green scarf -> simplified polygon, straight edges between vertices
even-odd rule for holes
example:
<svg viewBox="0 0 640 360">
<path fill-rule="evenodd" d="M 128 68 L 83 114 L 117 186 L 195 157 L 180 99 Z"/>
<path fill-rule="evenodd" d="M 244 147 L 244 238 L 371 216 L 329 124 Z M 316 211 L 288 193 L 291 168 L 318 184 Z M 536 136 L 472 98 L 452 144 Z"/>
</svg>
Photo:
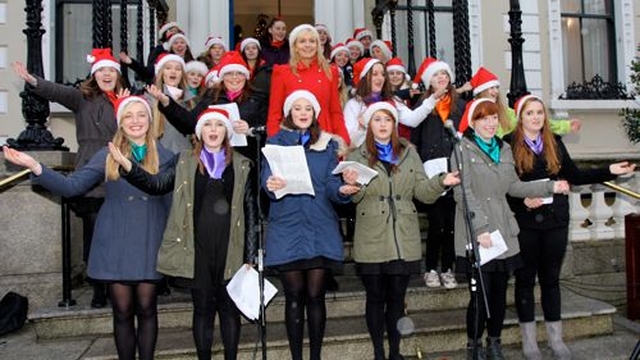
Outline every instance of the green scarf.
<svg viewBox="0 0 640 360">
<path fill-rule="evenodd" d="M 474 139 L 476 143 L 482 151 L 488 155 L 496 164 L 500 164 L 500 148 L 497 141 L 494 136 L 488 144 L 485 140 L 474 134 Z"/>
<path fill-rule="evenodd" d="M 131 150 L 132 150 L 132 154 L 135 160 L 139 163 L 143 161 L 145 157 L 147 150 L 147 146 L 146 144 L 142 145 L 138 145 L 132 142 L 130 142 Z"/>
</svg>

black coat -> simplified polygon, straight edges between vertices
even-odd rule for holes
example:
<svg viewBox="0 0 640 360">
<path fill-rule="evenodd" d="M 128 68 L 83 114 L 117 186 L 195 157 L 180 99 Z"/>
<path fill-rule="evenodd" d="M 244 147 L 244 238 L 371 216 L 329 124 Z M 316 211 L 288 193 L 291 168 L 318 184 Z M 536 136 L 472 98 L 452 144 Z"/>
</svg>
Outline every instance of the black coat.
<svg viewBox="0 0 640 360">
<path fill-rule="evenodd" d="M 449 159 L 452 153 L 453 148 L 453 144 L 449 135 L 444 127 L 444 123 L 434 109 L 422 123 L 412 130 L 411 141 L 416 147 L 422 161 L 424 162 L 432 159 L 444 157 Z M 456 130 L 459 126 L 461 118 L 465 110 L 466 102 L 459 97 L 455 104 L 452 104 L 449 117 L 453 122 Z M 417 107 L 421 105 L 422 101 L 415 105 Z"/>
</svg>

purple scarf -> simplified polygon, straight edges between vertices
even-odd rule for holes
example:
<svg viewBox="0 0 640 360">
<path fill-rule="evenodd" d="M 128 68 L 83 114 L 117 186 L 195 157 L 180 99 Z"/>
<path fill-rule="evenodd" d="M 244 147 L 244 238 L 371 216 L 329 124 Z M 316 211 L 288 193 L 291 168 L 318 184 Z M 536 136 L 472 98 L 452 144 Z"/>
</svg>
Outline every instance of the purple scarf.
<svg viewBox="0 0 640 360">
<path fill-rule="evenodd" d="M 382 101 L 382 96 L 381 92 L 373 92 L 367 96 L 363 99 L 363 101 L 367 106 L 373 103 L 380 101 Z"/>
<path fill-rule="evenodd" d="M 536 155 L 540 155 L 542 153 L 543 149 L 543 142 L 541 136 L 540 132 L 535 140 L 531 140 L 526 136 L 524 136 L 525 142 L 528 146 Z"/>
<path fill-rule="evenodd" d="M 225 160 L 226 156 L 226 151 L 223 149 L 216 153 L 213 153 L 203 147 L 199 157 L 206 169 L 210 177 L 214 179 L 221 179 L 223 173 L 226 166 Z"/>
</svg>

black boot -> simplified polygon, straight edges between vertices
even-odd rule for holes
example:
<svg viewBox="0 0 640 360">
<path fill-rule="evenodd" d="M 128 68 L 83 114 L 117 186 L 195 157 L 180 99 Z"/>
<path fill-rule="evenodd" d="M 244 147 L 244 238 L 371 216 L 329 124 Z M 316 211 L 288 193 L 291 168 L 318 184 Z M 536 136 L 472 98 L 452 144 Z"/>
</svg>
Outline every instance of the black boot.
<svg viewBox="0 0 640 360">
<path fill-rule="evenodd" d="M 482 341 L 478 340 L 468 339 L 467 348 L 467 355 L 466 359 L 469 360 L 485 360 L 485 354 L 484 349 L 482 345 Z M 473 356 L 474 348 L 477 348 L 477 353 L 476 357 Z"/>
<path fill-rule="evenodd" d="M 95 283 L 93 286 L 93 296 L 90 304 L 92 308 L 102 308 L 106 306 L 107 302 L 106 286 L 102 283 Z"/>
<path fill-rule="evenodd" d="M 157 294 L 161 296 L 167 296 L 171 294 L 171 291 L 169 286 L 169 282 L 167 277 L 163 277 L 160 281 L 157 286 Z"/>
<path fill-rule="evenodd" d="M 501 337 L 487 337 L 486 354 L 486 360 L 505 360 L 501 344 Z"/>
</svg>

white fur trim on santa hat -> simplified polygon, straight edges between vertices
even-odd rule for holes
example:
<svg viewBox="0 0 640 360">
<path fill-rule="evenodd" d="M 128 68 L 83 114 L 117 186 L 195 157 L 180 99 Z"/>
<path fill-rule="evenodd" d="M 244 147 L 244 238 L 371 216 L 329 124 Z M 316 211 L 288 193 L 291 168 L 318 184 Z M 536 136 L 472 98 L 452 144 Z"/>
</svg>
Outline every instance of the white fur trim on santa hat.
<svg viewBox="0 0 640 360">
<path fill-rule="evenodd" d="M 165 55 L 160 59 L 156 62 L 154 70 L 155 70 L 155 75 L 157 76 L 162 68 L 165 64 L 171 61 L 174 61 L 180 63 L 184 71 L 185 65 L 185 63 L 183 58 L 178 55 L 174 54 L 168 54 L 166 55 Z"/>
<path fill-rule="evenodd" d="M 438 71 L 445 70 L 448 74 L 450 78 L 450 82 L 453 83 L 455 80 L 451 69 L 447 63 L 442 61 L 435 61 L 429 65 L 424 71 L 421 77 L 422 82 L 428 87 L 431 79 Z"/>
<path fill-rule="evenodd" d="M 242 41 L 240 47 L 240 51 L 243 52 L 247 45 L 251 44 L 255 44 L 260 51 L 261 47 L 260 42 L 256 39 L 252 37 L 248 37 Z"/>
<path fill-rule="evenodd" d="M 361 73 L 359 75 L 359 79 L 357 80 L 362 80 L 372 68 L 375 64 L 381 63 L 380 59 L 370 58 L 367 62 L 363 68 Z"/>
<path fill-rule="evenodd" d="M 399 71 L 405 74 L 407 73 L 406 69 L 401 65 L 388 65 L 386 68 L 387 72 L 392 71 Z"/>
<path fill-rule="evenodd" d="M 197 72 L 203 76 L 207 75 L 208 69 L 205 63 L 204 63 L 200 61 L 194 60 L 187 63 L 186 62 L 185 69 L 185 73 L 193 72 Z"/>
<path fill-rule="evenodd" d="M 330 58 L 331 59 L 333 59 L 339 52 L 344 51 L 346 51 L 348 55 L 349 54 L 349 50 L 348 47 L 343 45 L 344 46 L 339 46 L 335 48 L 331 51 Z"/>
<path fill-rule="evenodd" d="M 474 111 L 479 104 L 485 102 L 490 102 L 495 103 L 494 99 L 488 98 L 481 98 L 473 100 L 473 101 L 465 113 L 467 117 L 467 121 L 468 125 L 470 128 L 474 128 L 472 120 Z"/>
<path fill-rule="evenodd" d="M 148 113 L 149 123 L 153 123 L 153 117 L 152 113 L 151 108 L 148 102 L 144 97 L 139 96 L 135 96 L 131 95 L 133 96 L 128 96 L 118 102 L 118 106 L 116 110 L 116 117 L 117 125 L 120 125 L 121 118 L 124 114 L 125 108 L 130 104 L 134 102 L 139 102 L 143 104 Z"/>
<path fill-rule="evenodd" d="M 310 92 L 306 90 L 296 90 L 289 95 L 286 99 L 283 107 L 284 115 L 288 116 L 290 112 L 294 102 L 302 98 L 306 99 L 310 102 L 314 109 L 314 114 L 317 119 L 321 110 L 320 105 L 316 97 Z"/>
<path fill-rule="evenodd" d="M 227 138 L 231 138 L 234 134 L 233 129 L 232 119 L 230 119 L 231 116 L 229 112 L 224 106 L 218 105 L 211 105 L 199 115 L 194 132 L 197 138 L 201 140 L 202 129 L 205 122 L 213 119 L 222 121 L 225 125 Z M 229 115 L 229 118 L 222 113 L 216 111 L 223 111 Z"/>
<path fill-rule="evenodd" d="M 497 80 L 491 80 L 480 85 L 473 89 L 473 96 L 476 96 L 485 90 L 486 90 L 493 87 L 499 87 L 501 83 Z"/>
<path fill-rule="evenodd" d="M 364 53 L 364 45 L 358 40 L 352 39 L 346 43 L 347 48 L 352 48 L 350 47 L 355 46 L 359 48 L 361 55 Z"/>
<path fill-rule="evenodd" d="M 175 42 L 179 39 L 183 39 L 189 48 L 191 47 L 190 41 L 188 39 L 184 34 L 180 33 L 175 33 L 177 34 L 172 35 L 167 41 L 163 43 L 163 48 L 167 51 L 171 51 L 171 48 Z"/>
<path fill-rule="evenodd" d="M 226 51 L 228 51 L 228 47 L 226 43 L 221 37 L 217 36 L 210 36 L 206 39 L 205 44 L 205 51 L 208 51 L 212 46 L 217 44 L 222 46 L 225 50 Z"/>
<path fill-rule="evenodd" d="M 160 38 L 161 39 L 168 30 L 174 27 L 180 28 L 179 24 L 176 22 L 169 22 L 163 25 L 162 25 L 158 31 L 158 38 Z"/>
<path fill-rule="evenodd" d="M 363 118 L 365 123 L 365 127 L 367 127 L 374 113 L 380 110 L 386 110 L 390 112 L 394 118 L 396 126 L 398 122 L 398 112 L 396 106 L 387 101 L 379 101 L 374 103 L 373 103 L 367 107 L 363 115 Z"/>
<path fill-rule="evenodd" d="M 120 65 L 118 62 L 111 60 L 107 59 L 103 59 L 98 61 L 94 63 L 93 64 L 91 68 L 91 75 L 92 75 L 98 70 L 105 67 L 110 67 L 115 68 L 120 74 L 121 70 Z"/>
<path fill-rule="evenodd" d="M 370 50 L 374 47 L 379 47 L 385 56 L 387 61 L 393 57 L 392 51 L 390 50 L 388 46 L 383 40 L 377 39 L 370 44 Z"/>
<path fill-rule="evenodd" d="M 532 94 L 528 94 L 519 98 L 514 105 L 515 109 L 514 109 L 516 114 L 516 118 L 519 122 L 522 110 L 525 103 L 530 100 L 535 99 L 543 103 L 542 99 L 541 98 L 537 96 Z"/>
<path fill-rule="evenodd" d="M 316 38 L 319 38 L 319 35 L 315 27 L 309 24 L 301 24 L 294 28 L 289 34 L 289 44 L 291 48 L 293 48 L 295 41 L 300 34 L 301 32 L 306 31 L 312 32 Z"/>
<path fill-rule="evenodd" d="M 223 78 L 227 73 L 232 72 L 240 72 L 245 75 L 246 78 L 249 79 L 250 75 L 248 68 L 240 64 L 231 63 L 233 64 L 228 64 L 221 67 L 219 71 L 218 76 L 219 78 Z"/>
<path fill-rule="evenodd" d="M 373 38 L 373 36 L 372 32 L 367 29 L 365 29 L 360 31 L 355 35 L 355 39 L 359 41 L 364 37 L 368 36 L 372 38 Z"/>
</svg>

